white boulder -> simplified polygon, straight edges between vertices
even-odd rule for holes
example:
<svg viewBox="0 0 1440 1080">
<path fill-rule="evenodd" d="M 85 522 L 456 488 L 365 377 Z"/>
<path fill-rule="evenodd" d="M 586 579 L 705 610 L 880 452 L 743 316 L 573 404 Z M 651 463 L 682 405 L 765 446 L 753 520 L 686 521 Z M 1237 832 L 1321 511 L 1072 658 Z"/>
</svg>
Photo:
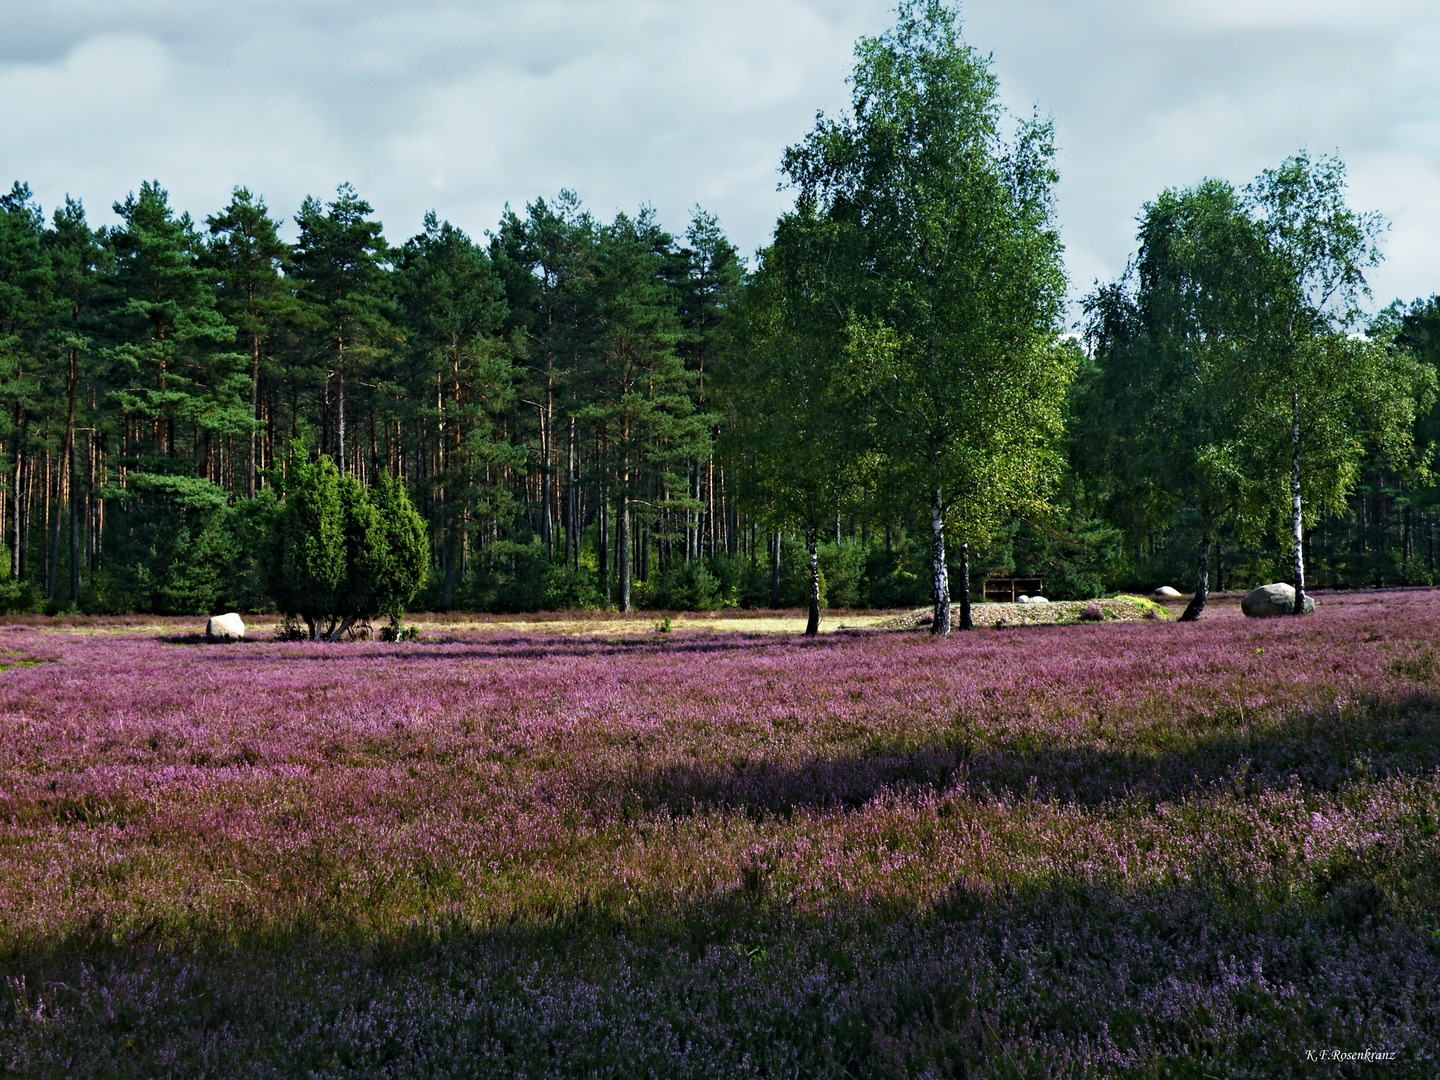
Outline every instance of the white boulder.
<svg viewBox="0 0 1440 1080">
<path fill-rule="evenodd" d="M 1293 613 L 1295 601 L 1295 589 L 1288 583 L 1273 583 L 1258 587 L 1249 593 L 1242 601 L 1241 606 L 1243 614 L 1249 617 L 1268 617 L 1289 615 Z M 1304 603 L 1304 614 L 1312 614 L 1315 609 L 1315 600 L 1307 594 Z"/>
<path fill-rule="evenodd" d="M 223 615 L 213 616 L 208 620 L 206 628 L 206 638 L 211 641 L 238 641 L 244 639 L 246 628 L 244 622 L 238 613 L 228 613 Z"/>
<path fill-rule="evenodd" d="M 1150 594 L 1152 599 L 1161 600 L 1181 598 L 1182 594 L 1171 586 L 1166 585 L 1158 588 Z"/>
<path fill-rule="evenodd" d="M 1045 596 L 1032 596 L 1022 595 L 1015 601 L 1019 604 L 1047 604 L 1051 602 Z"/>
</svg>

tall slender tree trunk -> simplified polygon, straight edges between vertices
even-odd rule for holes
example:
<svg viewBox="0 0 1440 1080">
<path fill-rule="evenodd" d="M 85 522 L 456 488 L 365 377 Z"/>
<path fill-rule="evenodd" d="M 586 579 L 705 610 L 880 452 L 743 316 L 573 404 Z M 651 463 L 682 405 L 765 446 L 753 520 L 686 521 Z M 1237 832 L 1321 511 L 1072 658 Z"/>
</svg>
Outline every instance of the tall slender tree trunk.
<svg viewBox="0 0 1440 1080">
<path fill-rule="evenodd" d="M 342 474 L 348 473 L 347 467 L 345 437 L 346 431 L 345 400 L 345 385 L 342 354 L 342 365 L 337 373 L 337 396 L 336 419 L 337 449 L 337 463 Z"/>
<path fill-rule="evenodd" d="M 443 564 L 442 607 L 448 612 L 452 606 L 456 576 L 457 556 L 455 530 L 452 523 L 447 519 L 443 529 L 442 554 Z"/>
<path fill-rule="evenodd" d="M 11 492 L 11 501 L 13 540 L 11 555 L 11 576 L 17 582 L 21 581 L 22 567 L 22 535 L 21 516 L 24 454 L 23 445 L 23 418 L 20 404 L 15 405 L 15 441 L 14 464 Z"/>
<path fill-rule="evenodd" d="M 600 487 L 596 510 L 597 517 L 598 561 L 599 589 L 606 605 L 611 603 L 608 550 L 608 506 L 603 481 Z"/>
<path fill-rule="evenodd" d="M 333 448 L 331 441 L 332 432 L 331 417 L 331 388 L 332 376 L 327 373 L 322 389 L 321 402 L 321 421 L 320 454 L 330 454 Z M 292 398 L 292 439 L 298 439 L 298 405 Z"/>
<path fill-rule="evenodd" d="M 552 433 L 549 416 L 549 392 L 547 389 L 547 401 L 536 406 L 539 416 L 540 457 L 539 495 L 540 511 L 538 524 L 541 541 L 545 548 L 547 559 L 553 557 L 553 532 L 551 516 L 551 485 L 553 481 L 552 462 Z"/>
<path fill-rule="evenodd" d="M 16 517 L 18 564 L 17 580 L 23 580 L 27 572 L 31 571 L 29 545 L 31 534 L 31 493 L 34 483 L 35 462 L 32 454 L 24 453 L 22 458 L 20 504 Z"/>
<path fill-rule="evenodd" d="M 969 558 L 968 541 L 962 541 L 960 548 L 960 621 L 959 630 L 973 630 L 973 621 L 971 608 Z"/>
<path fill-rule="evenodd" d="M 68 501 L 70 505 L 70 518 L 72 542 L 74 538 L 74 450 L 78 356 L 76 349 L 70 349 L 67 378 L 67 419 L 60 460 L 58 466 L 56 514 L 52 553 L 51 587 L 48 598 L 53 600 L 60 556 L 62 503 Z M 72 543 L 72 602 L 78 598 L 78 587 L 74 582 L 76 569 Z"/>
<path fill-rule="evenodd" d="M 1292 391 L 1292 431 L 1291 492 L 1294 557 L 1293 583 L 1295 595 L 1293 614 L 1303 616 L 1305 609 L 1305 573 L 1303 521 L 1301 487 L 1301 439 L 1300 408 L 1298 388 Z"/>
<path fill-rule="evenodd" d="M 1402 585 L 1410 585 L 1410 566 L 1412 555 L 1412 515 L 1410 506 L 1406 506 L 1402 511 Z"/>
<path fill-rule="evenodd" d="M 69 533 L 70 549 L 70 605 L 77 608 L 81 589 L 81 551 L 79 523 L 82 511 L 82 504 L 79 487 L 71 464 Z M 74 451 L 73 442 L 71 454 L 73 463 Z"/>
<path fill-rule="evenodd" d="M 818 558 L 818 541 L 817 528 L 811 523 L 806 530 L 806 540 L 809 575 L 809 603 L 807 624 L 805 633 L 808 637 L 818 635 L 820 616 L 820 576 Z"/>
<path fill-rule="evenodd" d="M 621 613 L 629 612 L 631 608 L 631 596 L 632 574 L 631 564 L 630 509 L 626 492 L 623 487 L 618 501 L 616 521 L 616 557 L 618 577 L 618 606 Z"/>
<path fill-rule="evenodd" d="M 43 435 L 45 450 L 45 462 L 43 484 L 40 494 L 42 513 L 40 540 L 42 563 L 42 579 L 47 599 L 53 599 L 55 566 L 49 541 L 52 509 L 58 495 L 58 487 L 51 448 L 50 435 L 50 418 L 46 416 Z"/>
<path fill-rule="evenodd" d="M 1197 582 L 1195 595 L 1178 621 L 1186 622 L 1198 620 L 1207 603 L 1209 590 L 1209 572 L 1211 535 L 1207 526 L 1201 537 L 1197 563 Z"/>
<path fill-rule="evenodd" d="M 247 497 L 254 497 L 256 488 L 258 463 L 256 453 L 257 436 L 260 428 L 259 417 L 259 395 L 260 339 L 258 334 L 252 334 L 252 375 L 250 392 L 251 422 L 247 463 L 246 492 Z"/>
<path fill-rule="evenodd" d="M 770 606 L 772 610 L 780 608 L 780 593 L 782 562 L 782 531 L 776 530 L 773 536 L 772 553 Z"/>
<path fill-rule="evenodd" d="M 578 494 L 576 480 L 576 449 L 575 445 L 576 423 L 575 417 L 571 415 L 569 423 L 569 435 L 567 475 L 568 519 L 566 527 L 567 555 L 567 563 L 578 573 L 579 545 L 581 534 L 578 522 Z"/>
<path fill-rule="evenodd" d="M 938 637 L 948 636 L 951 631 L 951 609 L 945 546 L 943 505 L 941 492 L 937 487 L 932 493 L 931 521 L 932 537 L 932 584 L 934 600 L 931 634 Z"/>
</svg>

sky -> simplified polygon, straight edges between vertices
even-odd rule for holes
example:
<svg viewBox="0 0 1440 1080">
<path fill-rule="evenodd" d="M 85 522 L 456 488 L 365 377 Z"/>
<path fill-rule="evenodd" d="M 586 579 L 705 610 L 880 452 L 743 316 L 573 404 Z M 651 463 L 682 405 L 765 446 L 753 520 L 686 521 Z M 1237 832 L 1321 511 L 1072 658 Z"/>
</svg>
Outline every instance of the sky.
<svg viewBox="0 0 1440 1080">
<path fill-rule="evenodd" d="M 884 31 L 894 17 L 889 0 L 488 0 L 466 3 L 364 0 L 0 0 L 0 182 L 27 180 L 47 211 L 68 193 L 83 199 L 94 224 L 114 224 L 110 204 L 152 177 L 198 219 L 222 207 L 237 183 L 263 195 L 276 216 L 292 217 L 305 195 L 327 196 L 348 180 L 374 205 L 393 243 L 415 233 L 429 208 L 480 238 L 504 210 L 570 187 L 602 217 L 650 204 L 667 227 L 682 232 L 696 204 L 714 213 L 744 253 L 764 245 L 790 195 L 778 189 L 780 153 L 811 130 L 817 111 L 843 112 L 855 38 Z M 1386 263 L 1371 275 L 1377 304 L 1440 293 L 1440 63 L 1440 4 L 1427 0 L 969 0 L 961 7 L 965 40 L 992 59 L 1006 107 L 1023 116 L 1036 109 L 1054 119 L 1059 145 L 1058 213 L 1074 297 L 1121 272 L 1134 247 L 1135 215 L 1159 191 L 1217 176 L 1241 184 L 1298 149 L 1339 154 L 1350 169 L 1352 205 L 1387 216 Z"/>
</svg>

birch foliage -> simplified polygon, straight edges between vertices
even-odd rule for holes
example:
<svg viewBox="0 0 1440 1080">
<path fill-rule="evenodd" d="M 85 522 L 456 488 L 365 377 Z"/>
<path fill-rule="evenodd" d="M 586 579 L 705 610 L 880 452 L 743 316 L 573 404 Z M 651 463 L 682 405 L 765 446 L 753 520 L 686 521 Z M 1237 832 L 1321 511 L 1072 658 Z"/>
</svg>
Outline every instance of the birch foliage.
<svg viewBox="0 0 1440 1080">
<path fill-rule="evenodd" d="M 784 168 L 798 192 L 798 205 L 835 226 L 844 263 L 833 276 L 834 304 L 847 315 L 855 392 L 876 415 L 878 445 L 887 458 L 887 481 L 931 522 L 936 634 L 950 632 L 945 529 L 959 529 L 962 540 L 983 538 L 1008 514 L 1040 503 L 1060 464 L 1053 447 L 1061 433 L 1065 392 L 1074 370 L 1071 353 L 1058 344 L 1066 285 L 1053 211 L 1053 131 L 1039 117 L 1007 124 L 989 62 L 961 41 L 956 12 L 937 0 L 902 2 L 895 28 L 877 38 L 860 39 L 849 116 L 820 120 L 809 137 L 785 154 Z"/>
</svg>

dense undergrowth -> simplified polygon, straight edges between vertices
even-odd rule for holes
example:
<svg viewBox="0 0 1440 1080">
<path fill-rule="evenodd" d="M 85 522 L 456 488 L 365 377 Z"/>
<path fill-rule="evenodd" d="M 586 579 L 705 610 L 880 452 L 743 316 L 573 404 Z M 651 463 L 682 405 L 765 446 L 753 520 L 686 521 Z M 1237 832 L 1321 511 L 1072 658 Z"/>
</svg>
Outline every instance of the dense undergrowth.
<svg viewBox="0 0 1440 1080">
<path fill-rule="evenodd" d="M 1193 626 L 1156 621 L 982 630 L 939 643 L 917 633 L 840 633 L 818 640 L 688 632 L 624 640 L 441 631 L 416 644 L 186 646 L 144 630 L 0 628 L 0 680 L 0 945 L 6 977 L 0 1066 L 31 1076 L 1190 1076 L 1433 1075 L 1440 1026 L 1440 596 L 1396 592 L 1326 597 L 1314 619 L 1246 621 L 1227 608 Z M 1396 1056 L 1380 1065 L 1315 1057 L 1368 1050 Z"/>
</svg>

